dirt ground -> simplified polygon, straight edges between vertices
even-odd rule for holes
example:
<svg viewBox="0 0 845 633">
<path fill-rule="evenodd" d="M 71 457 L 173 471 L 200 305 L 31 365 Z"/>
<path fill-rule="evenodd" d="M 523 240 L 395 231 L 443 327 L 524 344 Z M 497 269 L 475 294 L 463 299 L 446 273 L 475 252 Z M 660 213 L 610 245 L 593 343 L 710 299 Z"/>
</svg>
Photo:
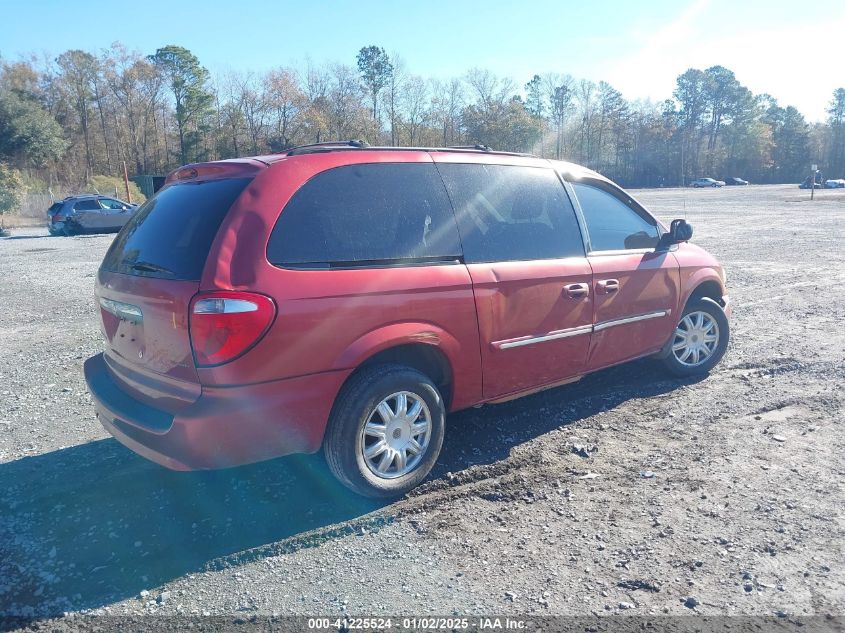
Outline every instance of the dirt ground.
<svg viewBox="0 0 845 633">
<path fill-rule="evenodd" d="M 101 614 L 293 614 L 356 615 L 495 614 L 778 615 L 845 614 L 845 248 L 845 191 L 820 191 L 813 202 L 794 186 L 755 186 L 714 190 L 648 190 L 634 193 L 664 220 L 685 216 L 695 227 L 694 241 L 717 255 L 725 265 L 734 309 L 731 346 L 721 365 L 705 379 L 686 381 L 668 378 L 649 360 L 590 375 L 581 382 L 508 403 L 449 415 L 444 450 L 432 478 L 408 498 L 383 506 L 352 496 L 332 480 L 318 457 L 296 457 L 215 473 L 172 473 L 145 461 L 110 439 L 97 422 L 82 376 L 82 360 L 102 349 L 92 295 L 95 271 L 113 236 L 49 237 L 40 229 L 22 229 L 0 243 L 0 614 L 47 618 L 69 612 Z M 596 448 L 588 458 L 575 453 L 575 444 Z"/>
</svg>

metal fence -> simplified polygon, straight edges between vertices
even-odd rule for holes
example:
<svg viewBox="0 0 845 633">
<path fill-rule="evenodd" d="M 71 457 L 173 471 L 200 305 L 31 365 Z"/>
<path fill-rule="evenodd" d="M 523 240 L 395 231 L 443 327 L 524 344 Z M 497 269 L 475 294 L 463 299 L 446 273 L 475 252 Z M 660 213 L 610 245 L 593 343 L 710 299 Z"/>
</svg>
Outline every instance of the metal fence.
<svg viewBox="0 0 845 633">
<path fill-rule="evenodd" d="M 20 206 L 17 215 L 22 218 L 33 219 L 40 219 L 45 218 L 48 209 L 54 201 L 63 199 L 68 194 L 63 191 L 59 192 L 54 191 L 52 196 L 48 193 L 28 193 L 24 195 Z"/>
<path fill-rule="evenodd" d="M 85 191 L 81 190 L 73 190 L 61 188 L 52 188 L 52 193 L 46 192 L 29 192 L 24 195 L 16 215 L 22 219 L 40 219 L 45 218 L 49 207 L 55 202 L 63 199 L 68 196 L 89 193 L 97 193 L 108 196 L 113 196 L 122 199 L 126 197 L 121 191 L 115 190 L 96 191 L 94 190 Z"/>
</svg>

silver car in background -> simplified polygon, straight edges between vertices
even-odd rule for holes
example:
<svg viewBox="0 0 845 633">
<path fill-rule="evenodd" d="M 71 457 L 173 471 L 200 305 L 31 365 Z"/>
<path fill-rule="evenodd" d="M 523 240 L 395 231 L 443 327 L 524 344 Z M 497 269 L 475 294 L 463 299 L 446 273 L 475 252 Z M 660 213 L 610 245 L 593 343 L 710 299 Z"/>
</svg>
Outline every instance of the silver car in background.
<svg viewBox="0 0 845 633">
<path fill-rule="evenodd" d="M 120 230 L 133 215 L 138 206 L 120 200 L 112 197 L 95 194 L 84 194 L 66 198 L 51 205 L 47 212 L 49 217 L 48 230 L 53 235 L 70 235 L 84 233 L 115 232 Z"/>
<path fill-rule="evenodd" d="M 695 188 L 704 187 L 722 187 L 726 184 L 724 181 L 720 181 L 710 178 L 705 177 L 696 179 L 690 182 L 690 185 Z"/>
</svg>

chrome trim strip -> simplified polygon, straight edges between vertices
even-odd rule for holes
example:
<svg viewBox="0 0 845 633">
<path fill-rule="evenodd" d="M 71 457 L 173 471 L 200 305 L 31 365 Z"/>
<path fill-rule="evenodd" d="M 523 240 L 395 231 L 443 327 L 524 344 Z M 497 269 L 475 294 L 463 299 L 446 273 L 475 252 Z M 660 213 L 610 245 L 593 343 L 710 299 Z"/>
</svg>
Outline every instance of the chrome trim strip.
<svg viewBox="0 0 845 633">
<path fill-rule="evenodd" d="M 131 304 L 105 298 L 100 298 L 99 303 L 102 308 L 108 312 L 121 319 L 138 323 L 144 319 L 140 308 Z"/>
<path fill-rule="evenodd" d="M 670 312 L 663 310 L 640 315 L 618 319 L 610 320 L 595 324 L 593 331 L 599 331 L 613 327 L 656 318 L 660 318 L 666 316 Z"/>
<path fill-rule="evenodd" d="M 628 249 L 589 251 L 587 254 L 588 257 L 593 256 L 604 256 L 627 255 L 640 254 L 655 253 L 656 246 L 651 248 Z"/>
<path fill-rule="evenodd" d="M 545 335 L 512 339 L 501 341 L 493 342 L 492 347 L 499 349 L 508 349 L 518 347 L 554 340 L 566 338 L 583 334 L 587 334 L 591 333 L 593 329 L 593 325 L 586 325 L 573 328 L 550 332 Z"/>
<path fill-rule="evenodd" d="M 525 337 L 493 342 L 492 346 L 497 349 L 507 349 L 560 339 L 601 331 L 612 327 L 668 316 L 672 311 L 663 310 L 624 318 L 605 321 L 594 325 L 587 325 L 550 332 L 546 335 Z"/>
</svg>

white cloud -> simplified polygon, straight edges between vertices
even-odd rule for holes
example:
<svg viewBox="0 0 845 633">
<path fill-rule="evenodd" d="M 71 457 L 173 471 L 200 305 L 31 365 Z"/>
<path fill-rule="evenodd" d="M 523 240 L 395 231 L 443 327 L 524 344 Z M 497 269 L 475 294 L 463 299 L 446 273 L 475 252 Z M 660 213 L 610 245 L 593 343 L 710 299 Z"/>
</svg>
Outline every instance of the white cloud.
<svg viewBox="0 0 845 633">
<path fill-rule="evenodd" d="M 660 99 L 671 95 L 677 76 L 690 67 L 703 68 L 719 64 L 734 71 L 739 81 L 756 93 L 766 92 L 773 95 L 782 106 L 794 105 L 811 121 L 824 120 L 826 107 L 835 88 L 845 84 L 842 53 L 845 18 L 817 20 L 807 23 L 773 27 L 760 27 L 752 21 L 737 25 L 731 22 L 730 12 L 710 7 L 710 0 L 698 0 L 677 17 L 651 35 L 640 36 L 640 48 L 620 62 L 604 64 L 602 76 L 629 98 L 645 98 Z"/>
</svg>

